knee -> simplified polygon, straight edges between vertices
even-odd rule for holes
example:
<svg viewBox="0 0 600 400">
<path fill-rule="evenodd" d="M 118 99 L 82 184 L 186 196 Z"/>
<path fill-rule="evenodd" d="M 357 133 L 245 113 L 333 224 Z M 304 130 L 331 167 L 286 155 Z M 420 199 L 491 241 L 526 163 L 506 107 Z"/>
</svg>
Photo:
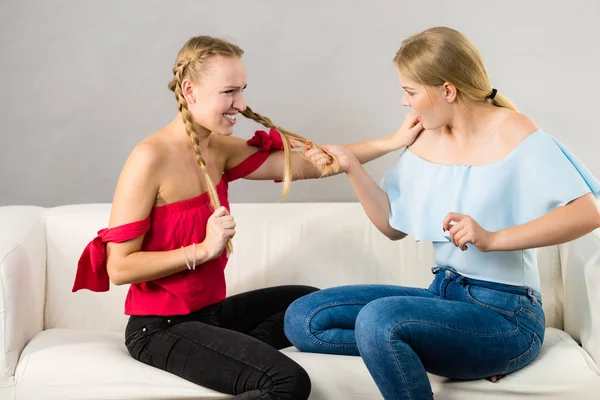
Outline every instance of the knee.
<svg viewBox="0 0 600 400">
<path fill-rule="evenodd" d="M 285 313 L 284 320 L 284 332 L 288 340 L 297 348 L 301 349 L 302 345 L 308 334 L 308 327 L 307 327 L 309 316 L 312 310 L 310 306 L 311 302 L 309 298 L 310 296 L 301 297 L 290 304 Z"/>
<path fill-rule="evenodd" d="M 398 304 L 394 304 L 394 308 L 392 310 L 392 300 L 384 298 L 369 303 L 360 311 L 357 317 L 355 331 L 357 345 L 361 353 L 380 348 L 390 341 L 399 339 L 402 340 L 400 332 L 402 331 L 403 321 L 402 313 L 398 308 Z"/>
<path fill-rule="evenodd" d="M 362 354 L 364 350 L 377 345 L 377 343 L 384 337 L 381 325 L 384 316 L 380 314 L 380 307 L 377 301 L 374 301 L 364 306 L 357 316 L 355 330 L 355 334 L 357 345 Z"/>
</svg>

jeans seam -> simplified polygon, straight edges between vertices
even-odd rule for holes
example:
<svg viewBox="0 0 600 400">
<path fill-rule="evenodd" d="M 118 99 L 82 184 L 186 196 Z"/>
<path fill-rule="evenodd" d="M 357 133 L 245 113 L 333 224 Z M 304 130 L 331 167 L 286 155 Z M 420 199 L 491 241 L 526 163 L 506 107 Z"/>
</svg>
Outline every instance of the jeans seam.
<svg viewBox="0 0 600 400">
<path fill-rule="evenodd" d="M 137 361 L 141 361 L 142 358 L 145 353 L 147 359 L 148 359 L 150 365 L 154 365 L 153 357 L 147 348 L 147 346 L 140 350 L 140 360 Z"/>
<path fill-rule="evenodd" d="M 392 349 L 392 353 L 396 362 L 396 364 L 401 373 L 404 384 L 407 389 L 409 386 L 403 370 L 400 364 L 397 353 Z M 403 322 L 396 324 L 391 330 L 388 336 L 388 344 L 389 342 L 391 347 L 391 343 L 392 339 L 391 337 L 394 333 L 397 327 L 402 325 L 405 323 Z M 413 400 L 413 397 L 409 390 L 407 390 L 410 400 Z M 421 359 L 417 356 L 419 360 Z"/>
<path fill-rule="evenodd" d="M 312 319 L 317 313 L 325 309 L 341 305 L 365 305 L 369 303 L 369 301 L 364 302 L 339 302 L 329 303 L 318 308 L 312 311 L 307 317 L 305 321 L 305 327 L 307 336 L 312 340 L 318 344 L 324 346 L 332 348 L 342 348 L 346 349 L 348 348 L 352 349 L 357 348 L 357 344 L 336 344 L 325 342 L 316 337 L 311 331 L 310 326 Z"/>
<path fill-rule="evenodd" d="M 534 331 L 533 334 L 533 341 L 529 347 L 521 354 L 516 357 L 510 359 L 507 363 L 505 367 L 499 374 L 500 375 L 504 375 L 506 371 L 512 363 L 523 358 L 527 356 L 532 352 L 534 347 L 535 347 L 536 341 L 540 344 L 540 349 L 541 347 L 541 341 L 538 336 Z"/>
<path fill-rule="evenodd" d="M 266 375 L 269 380 L 269 384 L 271 388 L 274 386 L 274 379 L 269 373 L 249 364 L 245 361 L 239 360 L 232 357 L 214 349 L 206 344 L 200 342 L 196 342 L 180 334 L 166 330 L 163 333 L 167 333 L 177 337 L 180 340 L 184 340 L 191 343 L 195 345 L 201 346 L 211 351 L 220 355 L 236 362 L 239 362 L 254 370 L 262 373 Z M 189 353 L 186 359 L 186 363 L 189 357 Z"/>
<path fill-rule="evenodd" d="M 499 333 L 495 334 L 481 334 L 473 333 L 453 328 L 448 327 L 434 323 L 415 320 L 410 320 L 408 321 L 403 321 L 394 326 L 393 329 L 396 329 L 398 326 L 412 324 L 419 324 L 441 328 L 460 333 L 480 337 L 489 337 L 504 336 L 508 336 L 513 334 L 519 330 L 518 321 L 516 327 L 512 331 Z"/>
<path fill-rule="evenodd" d="M 473 301 L 475 304 L 501 313 L 508 313 L 515 314 L 523 309 L 522 303 L 522 299 L 520 295 L 516 295 L 520 297 L 519 298 L 521 306 L 519 310 L 515 311 L 513 311 L 492 306 L 479 301 L 473 297 L 472 296 L 469 289 L 471 285 L 468 286 L 465 291 L 469 299 Z"/>
<path fill-rule="evenodd" d="M 536 314 L 532 311 L 528 309 L 523 307 L 521 311 L 523 311 L 527 313 L 532 317 L 534 318 L 539 322 L 545 327 L 545 321 L 544 321 Z"/>
</svg>

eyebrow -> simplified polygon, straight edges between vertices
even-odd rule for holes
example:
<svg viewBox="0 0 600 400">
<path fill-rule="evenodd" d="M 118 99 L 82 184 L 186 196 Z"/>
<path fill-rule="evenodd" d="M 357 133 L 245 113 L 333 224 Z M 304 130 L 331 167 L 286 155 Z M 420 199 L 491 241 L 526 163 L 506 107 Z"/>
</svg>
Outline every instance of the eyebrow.
<svg viewBox="0 0 600 400">
<path fill-rule="evenodd" d="M 247 84 L 242 87 L 240 86 L 226 86 L 226 88 L 241 89 L 239 88 L 245 89 L 247 86 Z"/>
</svg>

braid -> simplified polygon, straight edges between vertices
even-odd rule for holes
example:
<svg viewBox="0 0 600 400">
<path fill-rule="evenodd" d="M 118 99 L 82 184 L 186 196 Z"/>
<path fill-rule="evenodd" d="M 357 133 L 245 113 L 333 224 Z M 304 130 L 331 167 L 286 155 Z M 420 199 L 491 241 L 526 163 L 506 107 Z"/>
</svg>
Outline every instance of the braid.
<svg viewBox="0 0 600 400">
<path fill-rule="evenodd" d="M 292 179 L 290 148 L 291 149 L 290 139 L 293 139 L 305 145 L 310 140 L 297 134 L 288 131 L 274 124 L 270 119 L 255 112 L 248 106 L 244 111 L 241 112 L 245 117 L 251 119 L 260 124 L 268 128 L 273 128 L 279 132 L 284 146 L 284 169 L 283 190 L 282 197 L 286 197 L 289 191 Z M 338 171 L 339 167 L 338 159 L 331 153 L 315 144 L 312 145 L 329 155 L 333 159 L 333 164 L 324 166 L 323 176 L 329 175 Z"/>
<path fill-rule="evenodd" d="M 175 95 L 179 110 L 185 125 L 186 132 L 190 139 L 195 153 L 196 161 L 205 176 L 211 207 L 215 210 L 221 206 L 216 188 L 208 173 L 205 161 L 201 153 L 199 139 L 195 130 L 194 123 L 181 87 L 184 80 L 189 79 L 196 82 L 200 79 L 208 58 L 213 56 L 236 57 L 241 58 L 244 51 L 237 46 L 224 40 L 207 36 L 197 36 L 190 38 L 178 54 L 173 71 L 173 79 L 169 82 L 168 87 Z M 304 144 L 308 143 L 308 139 L 285 130 L 273 124 L 271 120 L 254 112 L 249 107 L 241 114 L 269 128 L 273 128 L 280 132 L 284 148 L 284 177 L 283 198 L 287 195 L 292 180 L 291 161 L 291 150 L 290 138 Z M 322 150 L 333 159 L 333 164 L 325 167 L 323 175 L 327 175 L 339 169 L 339 162 L 335 156 L 315 145 L 318 148 Z M 232 250 L 231 239 L 227 244 L 227 255 L 231 254 Z"/>
<path fill-rule="evenodd" d="M 217 210 L 221 205 L 216 188 L 207 170 L 205 161 L 201 153 L 199 139 L 195 131 L 192 116 L 188 108 L 188 105 L 181 88 L 182 78 L 187 67 L 192 63 L 198 60 L 201 57 L 194 57 L 179 63 L 173 68 L 174 77 L 169 86 L 170 88 L 174 84 L 173 90 L 175 94 L 178 104 L 178 108 L 182 115 L 186 130 L 186 132 L 190 139 L 194 149 L 196 161 L 204 174 L 205 180 L 207 185 L 211 206 L 213 210 Z M 233 250 L 231 240 L 227 241 L 227 255 L 229 256 Z"/>
</svg>

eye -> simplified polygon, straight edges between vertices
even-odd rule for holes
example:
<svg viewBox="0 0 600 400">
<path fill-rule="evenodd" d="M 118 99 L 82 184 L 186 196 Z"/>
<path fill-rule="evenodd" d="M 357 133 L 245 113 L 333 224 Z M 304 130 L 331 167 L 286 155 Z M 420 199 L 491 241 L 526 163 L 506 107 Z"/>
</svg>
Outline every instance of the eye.
<svg viewBox="0 0 600 400">
<path fill-rule="evenodd" d="M 224 93 L 230 95 L 234 93 L 236 91 L 233 89 L 229 90 L 228 90 L 222 93 Z"/>
</svg>

